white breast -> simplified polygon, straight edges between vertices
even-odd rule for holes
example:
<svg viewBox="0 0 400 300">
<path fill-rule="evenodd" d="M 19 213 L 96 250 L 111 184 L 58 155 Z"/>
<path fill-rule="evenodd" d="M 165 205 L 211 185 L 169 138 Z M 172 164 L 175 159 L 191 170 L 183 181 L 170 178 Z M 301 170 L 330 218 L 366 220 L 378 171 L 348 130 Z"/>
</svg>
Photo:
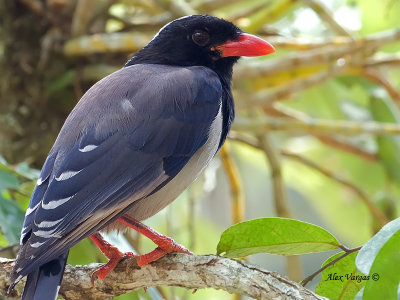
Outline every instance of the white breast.
<svg viewBox="0 0 400 300">
<path fill-rule="evenodd" d="M 137 202 L 127 214 L 138 220 L 143 220 L 150 217 L 162 209 L 174 200 L 198 177 L 214 156 L 218 148 L 222 131 L 222 114 L 220 109 L 218 114 L 212 124 L 210 130 L 210 135 L 207 141 L 193 156 L 184 167 L 171 181 L 158 191 L 149 197 L 148 197 Z"/>
</svg>

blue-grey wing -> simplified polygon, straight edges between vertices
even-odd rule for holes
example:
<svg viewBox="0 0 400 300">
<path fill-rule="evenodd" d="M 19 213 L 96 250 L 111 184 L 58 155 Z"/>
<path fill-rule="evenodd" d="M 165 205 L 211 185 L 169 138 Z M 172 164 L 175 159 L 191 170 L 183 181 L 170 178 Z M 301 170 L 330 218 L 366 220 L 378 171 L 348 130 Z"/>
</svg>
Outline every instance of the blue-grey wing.
<svg viewBox="0 0 400 300">
<path fill-rule="evenodd" d="M 127 200 L 142 199 L 173 178 L 185 165 L 193 154 L 207 141 L 210 127 L 221 106 L 222 87 L 218 77 L 213 71 L 202 67 L 180 67 L 149 65 L 133 65 L 119 70 L 94 85 L 83 97 L 68 117 L 45 163 L 31 199 L 25 220 L 21 240 L 21 248 L 14 269 L 13 280 L 25 275 L 52 258 L 59 256 L 80 240 L 105 226 L 130 206 Z"/>
</svg>

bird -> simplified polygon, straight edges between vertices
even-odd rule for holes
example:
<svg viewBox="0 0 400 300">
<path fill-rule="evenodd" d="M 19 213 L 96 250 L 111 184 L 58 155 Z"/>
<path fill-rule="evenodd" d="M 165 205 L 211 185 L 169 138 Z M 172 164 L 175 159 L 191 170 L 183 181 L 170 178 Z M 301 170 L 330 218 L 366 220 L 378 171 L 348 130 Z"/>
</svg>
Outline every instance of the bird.
<svg viewBox="0 0 400 300">
<path fill-rule="evenodd" d="M 208 15 L 191 15 L 174 20 L 163 27 L 146 46 L 139 51 L 120 69 L 94 84 L 83 96 L 68 116 L 45 161 L 30 200 L 21 232 L 20 247 L 10 278 L 9 293 L 23 277 L 27 277 L 22 299 L 56 299 L 61 283 L 70 247 L 88 236 L 110 260 L 94 273 L 91 280 L 104 279 L 122 258 L 134 255 L 130 253 L 123 253 L 103 239 L 100 232 L 130 227 L 154 241 L 157 247 L 153 252 L 135 257 L 141 267 L 171 252 L 192 253 L 171 239 L 156 232 L 140 222 L 157 213 L 171 202 L 197 178 L 224 143 L 234 119 L 234 104 L 231 89 L 233 66 L 241 56 L 261 56 L 276 52 L 272 45 L 259 37 L 246 33 L 229 21 Z"/>
</svg>

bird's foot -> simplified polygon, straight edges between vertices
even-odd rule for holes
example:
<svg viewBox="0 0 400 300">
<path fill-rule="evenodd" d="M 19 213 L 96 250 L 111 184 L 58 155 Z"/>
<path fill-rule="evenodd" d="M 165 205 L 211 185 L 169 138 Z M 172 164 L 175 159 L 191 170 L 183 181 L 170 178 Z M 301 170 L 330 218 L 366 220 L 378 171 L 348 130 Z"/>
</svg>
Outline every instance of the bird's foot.
<svg viewBox="0 0 400 300">
<path fill-rule="evenodd" d="M 162 257 L 168 253 L 174 252 L 190 254 L 194 254 L 193 253 L 181 245 L 177 243 L 171 238 L 161 234 L 149 227 L 134 219 L 127 215 L 123 215 L 118 221 L 132 228 L 138 232 L 144 235 L 153 241 L 158 247 L 149 253 L 138 256 L 136 259 L 139 266 L 143 266 L 152 262 Z"/>
<path fill-rule="evenodd" d="M 136 255 L 131 252 L 123 253 L 117 248 L 106 241 L 102 237 L 98 232 L 90 236 L 90 238 L 99 248 L 102 252 L 109 260 L 107 263 L 94 272 L 91 277 L 92 286 L 96 278 L 96 277 L 102 280 L 106 278 L 108 274 L 112 271 L 121 260 L 125 258 L 134 258 L 139 266 L 144 266 L 154 261 L 155 261 L 169 253 L 174 252 L 190 254 L 194 254 L 193 253 L 181 245 L 175 242 L 173 239 L 159 233 L 149 227 L 126 215 L 123 215 L 118 221 L 132 228 L 152 240 L 158 247 L 149 253 L 141 255 Z M 131 259 L 127 266 L 127 272 L 134 261 Z"/>
<path fill-rule="evenodd" d="M 122 259 L 136 257 L 135 253 L 130 252 L 122 253 L 117 247 L 113 246 L 102 238 L 100 234 L 97 233 L 89 237 L 97 245 L 102 252 L 109 260 L 107 263 L 92 273 L 91 280 L 92 286 L 94 286 L 94 282 L 97 276 L 100 280 L 104 280 L 108 275 L 116 266 Z"/>
</svg>

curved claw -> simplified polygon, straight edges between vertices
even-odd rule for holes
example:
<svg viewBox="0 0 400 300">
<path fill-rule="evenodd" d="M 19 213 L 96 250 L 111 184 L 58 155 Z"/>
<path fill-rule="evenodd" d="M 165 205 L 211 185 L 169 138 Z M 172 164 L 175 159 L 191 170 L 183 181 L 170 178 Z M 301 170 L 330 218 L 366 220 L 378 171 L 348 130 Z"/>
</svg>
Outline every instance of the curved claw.
<svg viewBox="0 0 400 300">
<path fill-rule="evenodd" d="M 134 253 L 130 252 L 123 253 L 119 251 L 117 252 L 119 253 L 115 252 L 115 256 L 111 257 L 109 257 L 110 259 L 108 262 L 92 273 L 91 277 L 91 281 L 93 288 L 94 286 L 94 282 L 96 278 L 96 277 L 101 280 L 104 280 L 108 275 L 117 265 L 122 259 L 129 258 L 133 258 L 137 257 Z M 127 271 L 128 271 L 129 266 L 130 266 L 128 262 Z"/>
</svg>

